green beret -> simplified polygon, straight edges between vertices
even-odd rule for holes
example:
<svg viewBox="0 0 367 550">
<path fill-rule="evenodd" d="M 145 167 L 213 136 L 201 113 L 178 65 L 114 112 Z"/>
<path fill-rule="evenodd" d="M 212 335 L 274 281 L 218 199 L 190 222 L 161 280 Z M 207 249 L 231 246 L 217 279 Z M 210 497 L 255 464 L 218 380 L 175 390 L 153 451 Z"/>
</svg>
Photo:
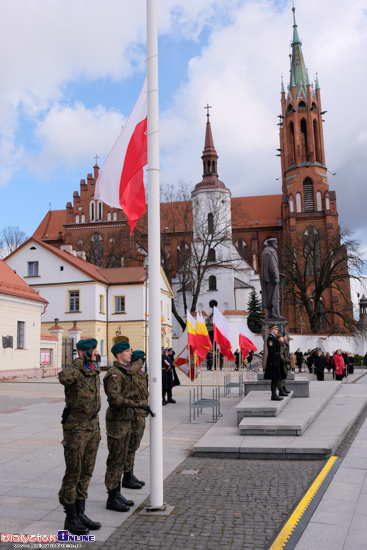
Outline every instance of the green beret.
<svg viewBox="0 0 367 550">
<path fill-rule="evenodd" d="M 78 341 L 76 345 L 77 350 L 86 351 L 90 349 L 95 348 L 98 346 L 98 343 L 96 339 L 92 338 L 88 339 L 83 339 Z"/>
<path fill-rule="evenodd" d="M 133 362 L 141 358 L 145 358 L 145 352 L 142 350 L 134 350 L 131 357 L 131 362 Z"/>
<path fill-rule="evenodd" d="M 131 348 L 129 342 L 123 340 L 121 341 L 114 344 L 114 345 L 111 349 L 111 353 L 115 355 Z"/>
</svg>

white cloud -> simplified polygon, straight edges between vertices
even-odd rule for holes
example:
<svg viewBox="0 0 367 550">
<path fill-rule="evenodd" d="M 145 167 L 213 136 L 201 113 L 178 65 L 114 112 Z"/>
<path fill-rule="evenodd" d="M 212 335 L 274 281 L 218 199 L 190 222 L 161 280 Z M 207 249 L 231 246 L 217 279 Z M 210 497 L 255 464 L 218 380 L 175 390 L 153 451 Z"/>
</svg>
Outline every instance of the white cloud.
<svg viewBox="0 0 367 550">
<path fill-rule="evenodd" d="M 171 99 L 170 108 L 161 114 L 161 181 L 174 183 L 182 179 L 195 183 L 201 180 L 201 160 L 205 131 L 205 104 L 210 103 L 214 142 L 219 156 L 218 174 L 235 196 L 280 193 L 280 161 L 275 155 L 279 146 L 277 116 L 280 112 L 280 76 L 284 75 L 284 85 L 288 83 L 289 60 L 288 56 L 293 24 L 290 1 L 248 0 L 162 0 L 158 3 L 160 32 L 176 42 L 191 40 L 202 46 L 200 53 L 182 66 L 182 81 L 175 83 L 176 93 Z M 76 0 L 72 2 L 63 0 L 3 0 L 2 7 L 3 30 L 0 36 L 1 59 L 2 87 L 0 97 L 0 186 L 10 179 L 25 159 L 33 171 L 49 175 L 62 165 L 75 166 L 98 153 L 100 157 L 108 152 L 127 112 L 123 96 L 116 106 L 123 114 L 111 110 L 108 104 L 94 108 L 66 96 L 70 84 L 102 85 L 110 81 L 121 82 L 144 72 L 145 52 L 145 0 Z M 355 199 L 365 195 L 367 112 L 363 93 L 367 85 L 367 73 L 365 69 L 367 0 L 351 0 L 338 10 L 334 0 L 298 2 L 296 14 L 299 34 L 303 42 L 303 51 L 311 82 L 318 72 L 325 118 L 324 131 L 327 167 L 338 175 L 329 178 L 330 188 L 336 190 L 341 219 L 356 227 L 366 227 L 363 202 Z M 41 152 L 34 157 L 27 142 L 19 140 L 19 129 L 25 120 L 31 127 L 30 138 L 43 146 Z"/>
<path fill-rule="evenodd" d="M 91 159 L 94 153 L 98 152 L 100 156 L 108 154 L 118 136 L 125 121 L 120 113 L 113 111 L 107 111 L 101 106 L 94 110 L 89 110 L 79 103 L 72 107 L 53 106 L 45 118 L 36 126 L 35 135 L 44 145 L 41 153 L 35 158 L 28 159 L 29 165 L 34 172 L 44 177 L 48 176 L 50 172 L 61 166 L 74 167 L 83 159 Z"/>
</svg>

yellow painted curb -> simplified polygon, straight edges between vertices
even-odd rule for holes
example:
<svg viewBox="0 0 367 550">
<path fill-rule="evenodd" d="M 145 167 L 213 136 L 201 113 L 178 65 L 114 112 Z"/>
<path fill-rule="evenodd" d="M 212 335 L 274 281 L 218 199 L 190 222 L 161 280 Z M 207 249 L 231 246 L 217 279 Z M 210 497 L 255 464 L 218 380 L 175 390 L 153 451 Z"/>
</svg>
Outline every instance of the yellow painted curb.
<svg viewBox="0 0 367 550">
<path fill-rule="evenodd" d="M 279 550 L 283 549 L 285 544 L 286 544 L 295 528 L 322 484 L 336 461 L 338 457 L 334 456 L 329 458 L 328 462 L 326 464 L 296 508 L 283 528 L 269 550 Z"/>
</svg>

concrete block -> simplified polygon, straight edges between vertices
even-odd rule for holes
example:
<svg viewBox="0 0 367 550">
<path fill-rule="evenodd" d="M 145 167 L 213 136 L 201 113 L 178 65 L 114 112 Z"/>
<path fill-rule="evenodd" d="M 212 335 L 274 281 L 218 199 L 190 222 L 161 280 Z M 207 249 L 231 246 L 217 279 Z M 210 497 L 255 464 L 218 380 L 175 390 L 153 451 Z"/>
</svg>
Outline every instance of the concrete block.
<svg viewBox="0 0 367 550">
<path fill-rule="evenodd" d="M 244 417 L 275 417 L 279 415 L 282 410 L 286 407 L 293 395 L 293 391 L 289 394 L 289 398 L 285 398 L 280 401 L 271 401 L 269 392 L 254 391 L 249 393 L 236 407 L 237 415 L 237 424 L 239 424 Z"/>
<path fill-rule="evenodd" d="M 305 377 L 299 377 L 294 380 L 287 380 L 287 388 L 294 393 L 293 397 L 300 398 L 306 398 L 310 396 L 309 387 L 310 381 Z M 244 393 L 245 397 L 250 391 L 266 391 L 270 392 L 270 388 L 271 380 L 248 380 L 244 381 Z"/>
</svg>

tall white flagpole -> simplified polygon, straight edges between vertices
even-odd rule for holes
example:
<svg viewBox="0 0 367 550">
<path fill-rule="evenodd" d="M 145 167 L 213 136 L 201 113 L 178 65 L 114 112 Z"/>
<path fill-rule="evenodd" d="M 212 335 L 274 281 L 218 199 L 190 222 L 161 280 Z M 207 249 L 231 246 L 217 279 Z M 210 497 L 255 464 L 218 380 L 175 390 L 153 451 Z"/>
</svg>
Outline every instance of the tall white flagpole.
<svg viewBox="0 0 367 550">
<path fill-rule="evenodd" d="M 148 508 L 152 510 L 163 507 L 163 439 L 162 414 L 161 350 L 160 340 L 161 336 L 160 289 L 160 200 L 159 177 L 159 113 L 158 90 L 158 48 L 157 25 L 157 0 L 146 0 L 147 29 L 147 97 L 148 159 L 148 246 L 149 268 L 149 371 L 150 397 L 150 407 L 157 415 L 150 419 L 150 504 Z"/>
</svg>

